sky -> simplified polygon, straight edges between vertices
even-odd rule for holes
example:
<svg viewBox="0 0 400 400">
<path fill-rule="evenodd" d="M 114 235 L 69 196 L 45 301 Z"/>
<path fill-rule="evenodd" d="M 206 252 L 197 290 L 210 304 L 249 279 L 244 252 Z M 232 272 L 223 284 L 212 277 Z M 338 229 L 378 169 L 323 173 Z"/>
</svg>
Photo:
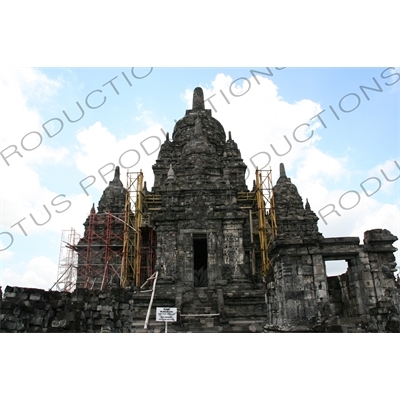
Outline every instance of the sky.
<svg viewBox="0 0 400 400">
<path fill-rule="evenodd" d="M 238 144 L 243 160 L 248 165 L 247 184 L 251 190 L 256 166 L 263 169 L 271 168 L 274 183 L 278 177 L 280 162 L 284 163 L 287 175 L 297 187 L 304 202 L 308 199 L 312 209 L 320 219 L 317 225 L 325 237 L 344 236 L 359 236 L 361 244 L 366 230 L 384 227 L 399 237 L 400 152 L 399 147 L 400 117 L 400 69 L 390 65 L 376 68 L 243 67 L 195 68 L 128 67 L 118 68 L 2 68 L 1 73 L 1 146 L 0 171 L 2 180 L 0 247 L 1 266 L 0 285 L 31 287 L 50 289 L 57 279 L 62 231 L 74 228 L 78 234 L 83 235 L 83 224 L 93 203 L 97 204 L 117 165 L 121 167 L 121 180 L 126 184 L 126 172 L 142 170 L 149 190 L 153 182 L 152 166 L 167 132 L 172 133 L 175 124 L 191 106 L 193 88 L 200 86 L 204 90 L 206 105 Z M 329 264 L 331 274 L 341 273 L 344 266 Z"/>
</svg>

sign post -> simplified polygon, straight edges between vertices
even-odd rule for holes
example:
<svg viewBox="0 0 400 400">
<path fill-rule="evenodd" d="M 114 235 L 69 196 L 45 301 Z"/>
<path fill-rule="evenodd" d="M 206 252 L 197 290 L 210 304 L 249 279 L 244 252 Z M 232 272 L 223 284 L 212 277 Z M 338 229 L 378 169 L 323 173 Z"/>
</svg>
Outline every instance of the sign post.
<svg viewBox="0 0 400 400">
<path fill-rule="evenodd" d="M 176 308 L 157 307 L 156 310 L 156 321 L 159 322 L 164 321 L 165 323 L 165 333 L 167 333 L 167 326 L 168 322 L 176 322 L 177 320 L 177 308 Z"/>
</svg>

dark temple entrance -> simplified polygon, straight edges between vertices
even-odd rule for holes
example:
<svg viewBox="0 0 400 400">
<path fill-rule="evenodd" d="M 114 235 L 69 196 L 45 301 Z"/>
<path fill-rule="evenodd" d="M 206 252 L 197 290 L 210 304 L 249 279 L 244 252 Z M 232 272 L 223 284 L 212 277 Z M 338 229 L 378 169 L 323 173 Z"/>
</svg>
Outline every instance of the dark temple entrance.
<svg viewBox="0 0 400 400">
<path fill-rule="evenodd" d="M 194 287 L 204 287 L 208 286 L 207 261 L 207 239 L 206 235 L 195 235 L 193 238 L 193 242 L 194 274 Z"/>
</svg>

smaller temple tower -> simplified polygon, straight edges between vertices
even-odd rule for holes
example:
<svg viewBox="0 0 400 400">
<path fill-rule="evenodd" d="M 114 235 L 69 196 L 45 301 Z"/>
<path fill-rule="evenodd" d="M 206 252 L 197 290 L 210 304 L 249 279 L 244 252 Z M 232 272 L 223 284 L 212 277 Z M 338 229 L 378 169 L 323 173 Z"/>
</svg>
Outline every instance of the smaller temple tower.
<svg viewBox="0 0 400 400">
<path fill-rule="evenodd" d="M 77 288 L 100 289 L 104 289 L 111 284 L 119 284 L 120 282 L 124 227 L 124 211 L 126 191 L 120 179 L 120 170 L 117 165 L 113 180 L 109 182 L 108 186 L 99 200 L 97 213 L 93 204 L 92 208 L 84 224 L 85 229 L 84 235 L 78 243 L 77 247 L 78 255 Z"/>
<path fill-rule="evenodd" d="M 318 217 L 311 210 L 308 200 L 304 206 L 296 187 L 286 175 L 283 164 L 280 164 L 280 176 L 273 190 L 276 206 L 277 234 L 273 241 L 270 251 L 273 269 L 266 286 L 266 297 L 268 309 L 268 323 L 265 327 L 270 330 L 293 331 L 325 330 L 342 332 L 359 330 L 384 331 L 386 326 L 393 325 L 393 331 L 399 331 L 399 323 L 400 299 L 394 276 L 396 269 L 395 259 L 393 254 L 397 249 L 392 245 L 398 238 L 385 229 L 375 229 L 365 232 L 363 246 L 358 237 L 342 237 L 324 238 L 317 226 Z M 327 276 L 326 262 L 331 260 L 344 260 L 348 266 L 347 271 L 339 276 Z"/>
</svg>

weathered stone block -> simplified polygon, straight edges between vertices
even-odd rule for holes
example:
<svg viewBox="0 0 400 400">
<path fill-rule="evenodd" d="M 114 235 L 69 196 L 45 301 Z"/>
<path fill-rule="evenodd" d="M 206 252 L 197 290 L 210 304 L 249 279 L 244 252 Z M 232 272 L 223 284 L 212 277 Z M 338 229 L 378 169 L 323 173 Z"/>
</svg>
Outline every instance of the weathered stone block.
<svg viewBox="0 0 400 400">
<path fill-rule="evenodd" d="M 325 277 L 325 268 L 324 264 L 314 264 L 313 268 L 314 270 L 314 275 L 324 275 Z"/>
<path fill-rule="evenodd" d="M 51 324 L 52 327 L 55 328 L 65 328 L 67 325 L 68 321 L 64 320 L 53 320 Z"/>
<path fill-rule="evenodd" d="M 82 301 L 75 301 L 71 303 L 71 309 L 78 311 L 85 310 L 86 306 L 87 303 L 86 303 Z"/>
<path fill-rule="evenodd" d="M 286 293 L 286 297 L 287 299 L 296 300 L 300 300 L 304 299 L 304 291 L 287 291 Z"/>
<path fill-rule="evenodd" d="M 29 319 L 29 323 L 32 325 L 41 326 L 43 323 L 43 316 L 41 315 L 34 315 Z"/>
<path fill-rule="evenodd" d="M 65 305 L 65 303 L 61 300 L 51 300 L 50 303 L 51 308 L 54 309 L 59 309 L 64 307 Z"/>
<path fill-rule="evenodd" d="M 2 323 L 2 329 L 5 329 L 7 331 L 12 331 L 16 330 L 17 324 L 16 322 L 12 321 L 6 321 Z"/>
<path fill-rule="evenodd" d="M 313 267 L 310 265 L 303 265 L 302 267 L 302 271 L 303 275 L 312 275 L 313 273 Z"/>
<path fill-rule="evenodd" d="M 284 266 L 282 270 L 283 276 L 291 276 L 293 274 L 293 270 L 292 266 Z"/>
<path fill-rule="evenodd" d="M 36 293 L 32 293 L 31 295 L 30 293 L 29 300 L 34 301 L 39 301 L 43 298 L 42 297 L 40 294 Z"/>
<path fill-rule="evenodd" d="M 7 312 L 11 312 L 8 310 L 11 310 L 15 308 L 15 303 L 11 301 L 5 300 L 3 299 L 1 303 L 1 313 Z"/>
</svg>

